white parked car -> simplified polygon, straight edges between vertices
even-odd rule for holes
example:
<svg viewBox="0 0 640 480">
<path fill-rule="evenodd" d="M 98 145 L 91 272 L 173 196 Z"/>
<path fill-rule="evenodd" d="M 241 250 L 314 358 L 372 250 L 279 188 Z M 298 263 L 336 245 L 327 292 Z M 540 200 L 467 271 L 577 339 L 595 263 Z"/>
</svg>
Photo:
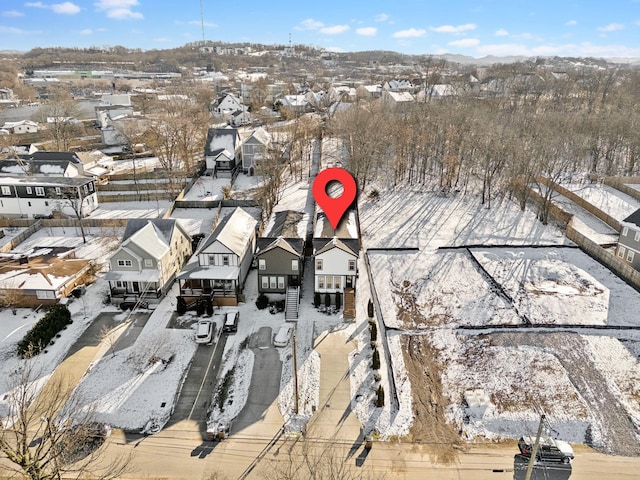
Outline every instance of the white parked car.
<svg viewBox="0 0 640 480">
<path fill-rule="evenodd" d="M 199 320 L 196 329 L 196 343 L 201 344 L 206 344 L 211 342 L 213 337 L 214 331 L 214 325 L 212 321 L 204 319 L 206 320 Z"/>
<path fill-rule="evenodd" d="M 279 347 L 284 347 L 288 345 L 290 339 L 293 332 L 294 326 L 290 324 L 283 324 L 279 329 L 275 336 L 273 342 L 274 346 Z"/>
</svg>

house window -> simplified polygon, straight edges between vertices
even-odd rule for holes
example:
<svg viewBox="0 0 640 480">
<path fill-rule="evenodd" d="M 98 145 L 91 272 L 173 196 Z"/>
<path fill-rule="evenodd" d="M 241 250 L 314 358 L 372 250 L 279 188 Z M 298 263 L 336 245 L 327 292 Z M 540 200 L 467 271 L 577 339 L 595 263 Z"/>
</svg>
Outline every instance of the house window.
<svg viewBox="0 0 640 480">
<path fill-rule="evenodd" d="M 33 193 L 32 191 L 32 187 L 28 186 L 26 188 L 26 193 L 31 195 Z"/>
<path fill-rule="evenodd" d="M 266 260 L 264 259 L 259 259 L 259 270 L 266 270 Z"/>
<path fill-rule="evenodd" d="M 634 252 L 630 250 L 628 250 L 627 257 L 627 261 L 632 262 L 633 262 L 634 256 Z"/>
<path fill-rule="evenodd" d="M 122 281 L 116 281 L 115 284 L 116 288 L 125 289 L 126 289 L 126 282 Z"/>
<path fill-rule="evenodd" d="M 62 193 L 61 188 L 59 187 L 55 187 L 55 191 L 56 195 L 60 196 Z"/>
<path fill-rule="evenodd" d="M 318 279 L 318 288 L 320 289 L 324 289 L 324 276 L 319 276 Z"/>
<path fill-rule="evenodd" d="M 55 292 L 54 292 L 50 290 L 36 290 L 36 297 L 39 299 L 55 299 Z"/>
<path fill-rule="evenodd" d="M 325 282 L 326 280 L 326 287 L 327 289 L 331 289 L 333 288 L 332 283 L 332 278 L 334 277 L 328 276 L 327 275 Z"/>
<path fill-rule="evenodd" d="M 118 262 L 117 262 L 119 267 L 131 267 L 132 265 L 132 261 L 130 260 L 118 260 Z"/>
<path fill-rule="evenodd" d="M 628 227 L 624 226 L 622 232 L 622 236 L 627 236 L 628 234 Z"/>
<path fill-rule="evenodd" d="M 635 234 L 634 239 L 636 242 L 640 241 L 640 231 L 636 231 Z"/>
<path fill-rule="evenodd" d="M 334 288 L 336 289 L 340 289 L 341 287 L 341 277 L 337 276 L 335 277 L 333 277 L 334 284 Z"/>
<path fill-rule="evenodd" d="M 30 207 L 32 206 L 32 205 L 30 201 L 28 203 L 29 208 Z"/>
<path fill-rule="evenodd" d="M 43 202 L 45 203 L 45 206 L 49 206 L 49 202 L 47 201 Z"/>
<path fill-rule="evenodd" d="M 348 263 L 348 270 L 351 271 L 355 271 L 355 268 L 356 264 L 355 260 L 349 260 Z"/>
<path fill-rule="evenodd" d="M 94 187 L 93 183 L 90 183 L 89 185 L 89 189 L 92 193 L 94 191 Z"/>
<path fill-rule="evenodd" d="M 278 279 L 278 289 L 282 289 L 281 290 L 285 288 L 285 280 L 283 276 L 279 276 Z"/>
<path fill-rule="evenodd" d="M 261 285 L 263 289 L 265 289 L 269 288 L 269 280 L 268 276 L 262 276 L 261 279 Z"/>
<path fill-rule="evenodd" d="M 9 195 L 11 194 L 10 187 L 8 186 L 3 186 L 1 187 L 2 191 L 2 195 Z"/>
<path fill-rule="evenodd" d="M 273 276 L 268 278 L 270 279 L 270 288 L 272 289 L 276 289 L 277 287 L 277 277 Z"/>
<path fill-rule="evenodd" d="M 293 259 L 291 262 L 291 267 L 292 271 L 297 272 L 299 269 L 299 262 L 297 259 Z"/>
<path fill-rule="evenodd" d="M 321 259 L 316 259 L 316 270 L 321 271 L 323 268 L 323 260 Z"/>
<path fill-rule="evenodd" d="M 213 255 L 208 255 L 208 264 L 212 266 L 215 265 L 215 256 Z"/>
<path fill-rule="evenodd" d="M 44 188 L 42 187 L 35 187 L 35 192 L 37 196 L 44 196 L 45 194 Z"/>
<path fill-rule="evenodd" d="M 222 258 L 222 262 L 223 266 L 229 266 L 229 256 L 227 255 L 223 255 Z"/>
<path fill-rule="evenodd" d="M 83 191 L 86 196 L 88 193 L 88 188 L 86 184 L 83 187 Z"/>
<path fill-rule="evenodd" d="M 618 256 L 622 258 L 624 258 L 625 252 L 626 249 L 622 246 L 619 246 L 618 251 Z"/>
<path fill-rule="evenodd" d="M 145 259 L 144 262 L 144 266 L 147 267 L 152 267 L 153 265 L 153 263 L 151 259 Z"/>
</svg>

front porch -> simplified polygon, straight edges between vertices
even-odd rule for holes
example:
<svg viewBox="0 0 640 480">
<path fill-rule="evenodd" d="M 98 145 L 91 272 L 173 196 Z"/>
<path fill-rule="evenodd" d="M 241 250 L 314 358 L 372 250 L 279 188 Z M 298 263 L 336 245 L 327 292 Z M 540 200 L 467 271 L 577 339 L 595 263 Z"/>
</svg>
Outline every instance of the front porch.
<svg viewBox="0 0 640 480">
<path fill-rule="evenodd" d="M 186 278 L 188 279 L 179 279 L 179 294 L 178 298 L 184 300 L 188 310 L 197 308 L 197 305 L 200 301 L 211 302 L 213 306 L 236 306 L 238 302 L 238 296 L 240 292 L 239 287 L 236 280 L 222 280 L 200 279 Z"/>
</svg>

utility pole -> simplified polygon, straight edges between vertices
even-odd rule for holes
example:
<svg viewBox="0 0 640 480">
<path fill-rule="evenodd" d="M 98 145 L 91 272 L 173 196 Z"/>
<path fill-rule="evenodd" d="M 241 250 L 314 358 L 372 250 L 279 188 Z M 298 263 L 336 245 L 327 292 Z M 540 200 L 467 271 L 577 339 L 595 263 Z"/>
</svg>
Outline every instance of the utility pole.
<svg viewBox="0 0 640 480">
<path fill-rule="evenodd" d="M 298 387 L 297 364 L 296 341 L 296 336 L 294 332 L 293 337 L 293 367 L 294 389 L 295 400 L 294 403 L 294 413 L 297 414 L 299 413 L 299 407 L 298 400 L 299 396 Z"/>
<path fill-rule="evenodd" d="M 544 419 L 546 415 L 542 414 L 540 420 L 537 432 L 536 439 L 531 452 L 530 458 L 525 477 L 525 480 L 530 480 L 532 473 L 538 449 L 543 426 Z"/>
</svg>

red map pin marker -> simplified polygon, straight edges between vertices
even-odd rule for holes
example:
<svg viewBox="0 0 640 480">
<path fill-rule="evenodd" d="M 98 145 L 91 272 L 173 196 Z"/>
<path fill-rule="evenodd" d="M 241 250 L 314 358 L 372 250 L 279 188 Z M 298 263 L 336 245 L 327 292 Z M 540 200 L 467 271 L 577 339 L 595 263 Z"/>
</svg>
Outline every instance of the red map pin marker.
<svg viewBox="0 0 640 480">
<path fill-rule="evenodd" d="M 340 168 L 327 168 L 319 173 L 313 182 L 312 191 L 315 200 L 325 213 L 334 231 L 347 209 L 352 203 L 356 197 L 357 189 L 356 182 L 350 173 L 344 169 Z M 343 186 L 343 194 L 336 198 L 334 198 L 328 195 L 326 189 L 327 185 L 334 180 Z"/>
</svg>

